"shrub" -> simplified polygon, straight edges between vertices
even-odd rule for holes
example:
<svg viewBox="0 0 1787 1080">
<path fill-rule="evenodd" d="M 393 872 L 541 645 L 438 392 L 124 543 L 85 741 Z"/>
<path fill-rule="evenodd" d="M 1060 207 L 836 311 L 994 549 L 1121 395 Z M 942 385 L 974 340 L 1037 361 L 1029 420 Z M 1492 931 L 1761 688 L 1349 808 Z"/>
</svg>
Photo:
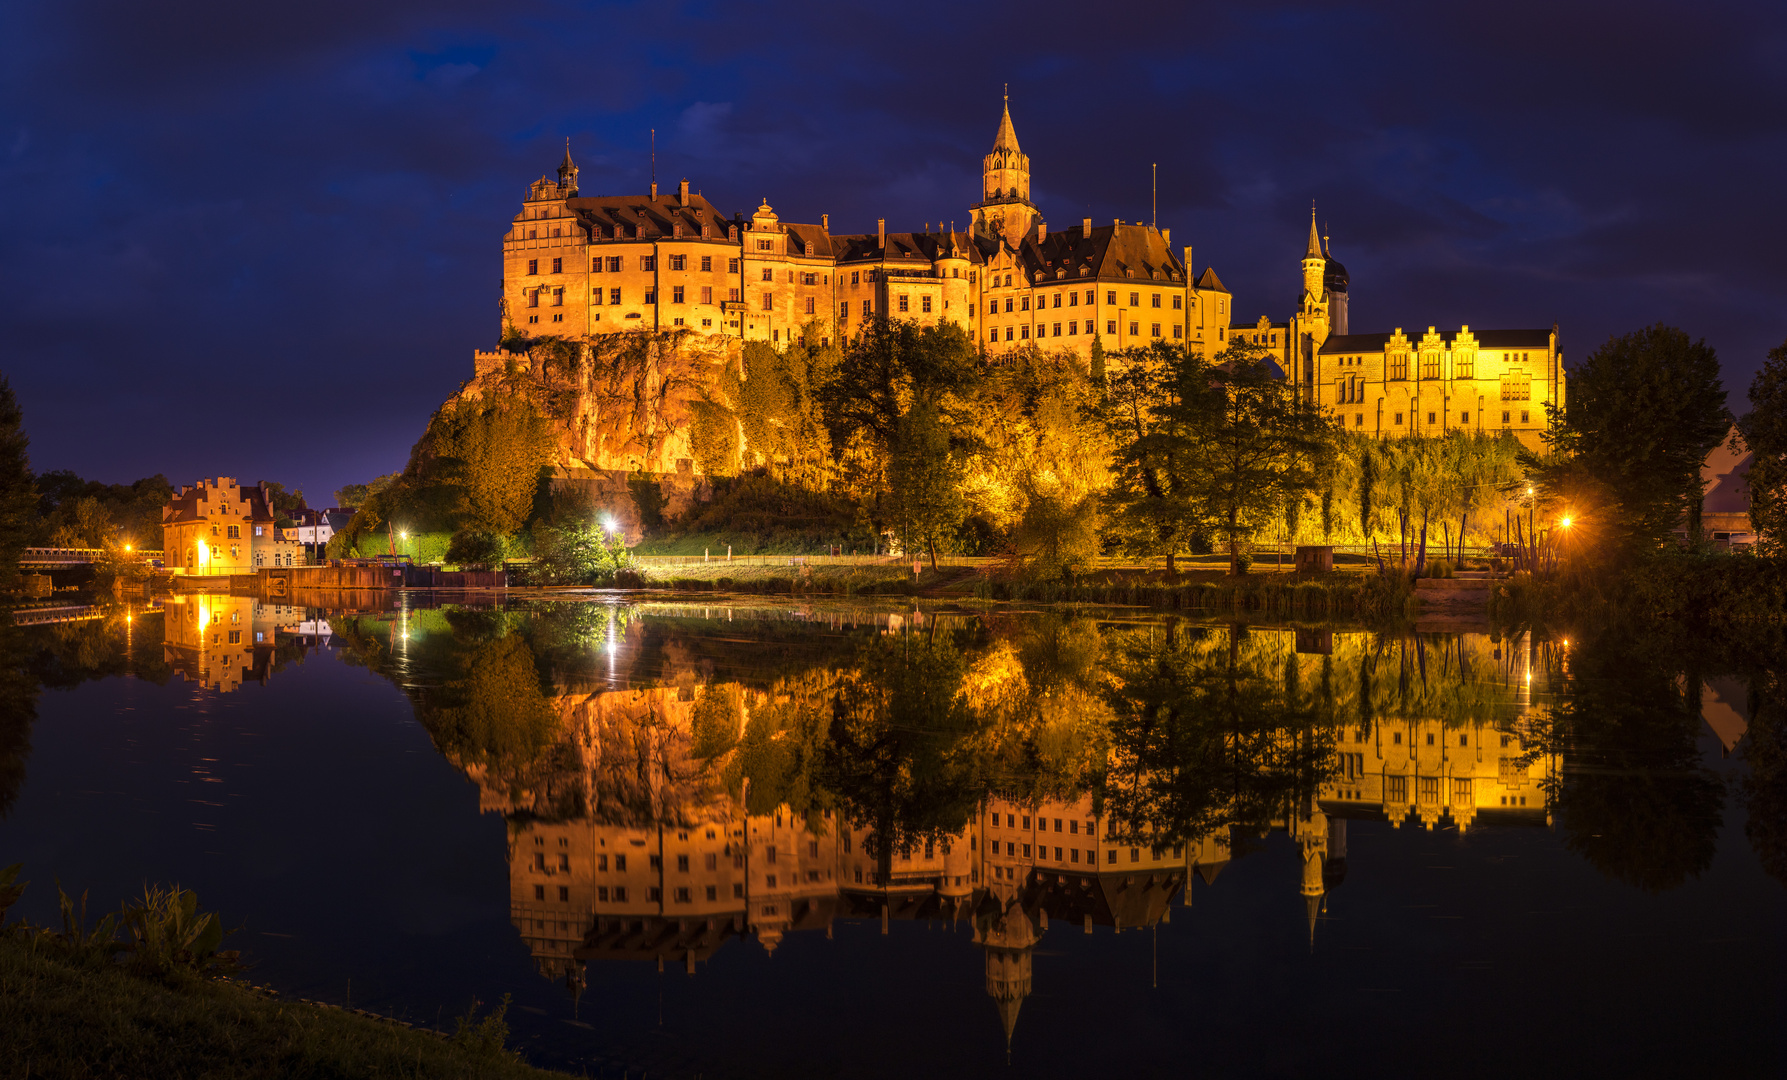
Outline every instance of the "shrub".
<svg viewBox="0 0 1787 1080">
<path fill-rule="evenodd" d="M 477 569 L 493 569 L 500 565 L 506 550 L 506 543 L 503 537 L 490 532 L 468 529 L 462 529 L 453 536 L 446 552 L 446 561 Z"/>
</svg>

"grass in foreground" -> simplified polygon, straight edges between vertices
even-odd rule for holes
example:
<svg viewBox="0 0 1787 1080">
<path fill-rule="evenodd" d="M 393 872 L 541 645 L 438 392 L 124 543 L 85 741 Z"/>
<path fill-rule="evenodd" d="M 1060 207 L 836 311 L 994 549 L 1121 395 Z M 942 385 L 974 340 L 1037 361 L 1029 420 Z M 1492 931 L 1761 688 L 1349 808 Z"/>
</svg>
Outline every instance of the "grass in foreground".
<svg viewBox="0 0 1787 1080">
<path fill-rule="evenodd" d="M 162 980 L 133 975 L 115 963 L 79 962 L 44 946 L 42 939 L 0 934 L 0 1075 L 57 1078 L 118 1077 L 194 1078 L 337 1077 L 545 1078 L 563 1076 L 522 1064 L 477 1035 L 456 1041 L 339 1010 L 276 1000 L 237 984 L 191 976 Z"/>
</svg>

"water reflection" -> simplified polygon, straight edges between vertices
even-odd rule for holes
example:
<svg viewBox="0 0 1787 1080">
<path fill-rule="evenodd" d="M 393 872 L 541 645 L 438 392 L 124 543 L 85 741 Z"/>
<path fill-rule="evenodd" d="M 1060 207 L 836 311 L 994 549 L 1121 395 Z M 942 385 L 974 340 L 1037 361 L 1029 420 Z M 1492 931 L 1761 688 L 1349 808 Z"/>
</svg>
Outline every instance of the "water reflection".
<svg viewBox="0 0 1787 1080">
<path fill-rule="evenodd" d="M 439 754 L 477 787 L 479 808 L 506 820 L 510 921 L 541 974 L 577 990 L 604 964 L 628 961 L 695 976 L 721 949 L 777 951 L 794 935 L 831 936 L 845 919 L 890 931 L 897 920 L 959 927 L 979 951 L 986 994 L 1008 1041 L 1037 986 L 1037 950 L 1102 927 L 1123 935 L 1187 916 L 1191 893 L 1225 889 L 1224 869 L 1269 844 L 1296 852 L 1273 885 L 1286 900 L 1269 917 L 1318 953 L 1335 933 L 1322 920 L 1348 880 L 1348 836 L 1370 822 L 1412 832 L 1554 829 L 1567 849 L 1610 879 L 1649 892 L 1678 888 L 1712 864 L 1727 807 L 1720 752 L 1748 766 L 1731 792 L 1748 812 L 1745 833 L 1771 875 L 1787 868 L 1787 756 L 1781 737 L 1782 648 L 1770 638 L 1738 646 L 1603 630 L 1577 636 L 1383 633 L 1329 628 L 1272 628 L 1135 617 L 517 603 L 498 609 L 419 606 L 415 597 L 279 602 L 232 596 L 181 596 L 154 607 L 97 609 L 80 623 L 0 631 L 10 664 L 0 671 L 0 813 L 24 775 L 32 712 L 41 691 L 120 674 L 165 683 L 178 675 L 203 696 L 281 693 L 283 665 L 321 645 L 401 689 Z"/>
<path fill-rule="evenodd" d="M 579 986 L 587 962 L 634 960 L 692 972 L 735 936 L 773 952 L 789 933 L 831 934 L 836 919 L 931 920 L 967 926 L 985 955 L 986 986 L 1009 1035 L 1033 982 L 1032 953 L 1048 932 L 1145 929 L 1166 918 L 1194 875 L 1210 886 L 1226 864 L 1277 831 L 1296 843 L 1302 870 L 1283 887 L 1299 897 L 1312 947 L 1327 896 L 1346 879 L 1346 823 L 1364 818 L 1422 829 L 1549 825 L 1554 801 L 1587 802 L 1570 776 L 1553 696 L 1569 676 L 1565 651 L 1532 636 L 1400 635 L 1059 617 L 882 616 L 758 619 L 743 627 L 715 610 L 656 614 L 590 604 L 496 611 L 417 611 L 337 622 L 337 638 L 361 662 L 403 685 L 440 750 L 479 787 L 481 808 L 508 818 L 512 920 L 543 974 Z"/>
</svg>

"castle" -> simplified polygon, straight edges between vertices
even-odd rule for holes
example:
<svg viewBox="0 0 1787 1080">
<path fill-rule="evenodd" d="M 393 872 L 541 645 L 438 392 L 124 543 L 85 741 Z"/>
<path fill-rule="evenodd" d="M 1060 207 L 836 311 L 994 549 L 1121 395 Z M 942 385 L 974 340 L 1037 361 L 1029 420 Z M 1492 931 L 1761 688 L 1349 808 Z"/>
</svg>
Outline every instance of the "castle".
<svg viewBox="0 0 1787 1080">
<path fill-rule="evenodd" d="M 1564 404 L 1565 379 L 1557 327 L 1530 329 L 1352 333 L 1349 324 L 1349 275 L 1311 219 L 1298 296 L 1287 319 L 1232 324 L 1232 296 L 1212 268 L 1193 279 L 1190 246 L 1174 251 L 1170 229 L 1119 220 L 1052 231 L 1031 199 L 1031 165 L 1017 138 L 1007 100 L 983 168 L 982 197 L 968 208 L 967 226 L 890 233 L 883 218 L 873 233 L 834 233 L 825 214 L 818 223 L 783 222 L 766 199 L 751 216 L 725 217 L 684 179 L 674 192 L 584 197 L 569 146 L 554 178 L 535 180 L 503 241 L 502 332 L 577 338 L 635 331 L 689 331 L 722 339 L 787 343 L 815 324 L 824 340 L 846 341 L 879 314 L 928 326 L 954 321 L 992 357 L 1034 344 L 1091 358 L 1094 341 L 1109 351 L 1161 341 L 1198 346 L 1212 356 L 1238 334 L 1266 351 L 1307 398 L 1321 404 L 1348 431 L 1380 437 L 1460 431 L 1509 434 L 1536 450 L 1551 407 Z"/>
<path fill-rule="evenodd" d="M 554 178 L 535 180 L 503 241 L 503 332 L 579 337 L 639 330 L 686 330 L 749 341 L 788 342 L 814 322 L 827 340 L 847 340 L 878 314 L 930 326 L 952 320 L 994 356 L 1033 343 L 1090 357 L 1095 339 L 1108 351 L 1161 340 L 1224 347 L 1232 298 L 1212 269 L 1191 281 L 1191 248 L 1175 253 L 1169 229 L 1118 220 L 1095 227 L 1091 219 L 1052 232 L 1031 199 L 1030 161 L 1020 148 L 1007 101 L 983 169 L 982 199 L 968 208 L 968 227 L 890 233 L 883 218 L 873 233 L 834 233 L 825 214 L 818 223 L 783 222 L 766 199 L 751 216 L 726 218 L 684 179 L 673 193 L 660 193 L 655 181 L 646 195 L 583 196 L 569 146 Z"/>
</svg>

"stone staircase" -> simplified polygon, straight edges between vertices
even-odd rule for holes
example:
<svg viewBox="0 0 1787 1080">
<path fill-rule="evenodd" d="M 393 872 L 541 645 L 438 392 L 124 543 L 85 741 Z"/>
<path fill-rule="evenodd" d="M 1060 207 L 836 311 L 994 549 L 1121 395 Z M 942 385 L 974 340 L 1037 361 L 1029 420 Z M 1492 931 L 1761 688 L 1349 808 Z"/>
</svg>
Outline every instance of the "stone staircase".
<svg viewBox="0 0 1787 1080">
<path fill-rule="evenodd" d="M 1461 571 L 1451 578 L 1419 578 L 1415 583 L 1418 598 L 1425 603 L 1435 603 L 1453 605 L 1486 606 L 1496 579 L 1492 573 L 1485 571 Z"/>
</svg>

